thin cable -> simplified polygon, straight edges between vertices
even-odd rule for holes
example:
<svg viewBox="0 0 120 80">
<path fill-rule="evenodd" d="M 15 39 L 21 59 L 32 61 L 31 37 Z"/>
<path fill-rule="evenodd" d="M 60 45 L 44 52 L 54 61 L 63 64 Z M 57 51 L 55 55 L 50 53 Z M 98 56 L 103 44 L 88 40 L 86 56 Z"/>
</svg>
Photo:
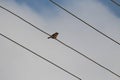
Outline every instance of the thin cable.
<svg viewBox="0 0 120 80">
<path fill-rule="evenodd" d="M 36 53 L 28 48 L 24 46 L 13 40 L 6 36 L 1 33 L 0 34 L 1 36 L 9 40 L 19 46 L 30 52 L 35 55 L 39 57 L 40 58 L 41 58 L 49 63 L 62 70 L 72 76 L 78 79 L 78 80 L 82 80 L 82 79 L 70 72 L 61 67 L 49 60 Z"/>
<path fill-rule="evenodd" d="M 16 14 L 11 11 L 0 5 L 0 9 L 1 8 L 12 14 L 22 20 L 30 25 L 36 29 L 40 31 L 49 36 L 51 35 L 41 29 L 32 24 L 26 20 Z"/>
<path fill-rule="evenodd" d="M 65 46 L 79 54 L 91 61 L 97 65 L 101 67 L 114 75 L 120 78 L 120 75 L 119 75 L 111 70 L 105 67 L 92 59 L 82 53 L 68 45 L 61 41 L 57 39 L 54 40 L 56 40 Z M 16 14 L 5 8 L 1 6 L 0 7 L 1 8 L 16 16 L 17 17 L 22 20 L 34 27 L 36 29 L 44 33 L 45 34 L 50 36 L 51 35 L 46 32 L 38 28 L 31 23 L 22 18 Z"/>
<path fill-rule="evenodd" d="M 87 56 L 75 49 L 67 45 L 61 41 L 57 39 L 56 40 L 65 46 L 76 52 L 86 58 L 94 63 L 99 66 L 111 73 L 118 77 L 119 79 L 120 77 L 120 75 L 119 75 L 106 67 L 100 64 Z"/>
<path fill-rule="evenodd" d="M 116 2 L 118 1 L 112 0 L 110 1 L 112 2 L 118 6 L 120 6 L 120 3 Z"/>
<path fill-rule="evenodd" d="M 57 3 L 52 0 L 48 0 L 51 2 L 55 5 L 59 7 L 60 8 L 74 17 L 82 22 L 96 31 L 106 37 L 120 46 L 120 43 L 115 40 L 104 33 L 97 29 L 93 26 L 89 24 L 80 18 L 75 15 L 74 14 L 63 7 L 61 6 Z"/>
</svg>

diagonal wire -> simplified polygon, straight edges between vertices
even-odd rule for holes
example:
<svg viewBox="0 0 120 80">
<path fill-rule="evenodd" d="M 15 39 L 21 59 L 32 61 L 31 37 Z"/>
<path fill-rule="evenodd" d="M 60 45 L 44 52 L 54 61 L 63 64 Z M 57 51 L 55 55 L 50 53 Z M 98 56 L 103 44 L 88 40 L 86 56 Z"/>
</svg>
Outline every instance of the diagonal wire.
<svg viewBox="0 0 120 80">
<path fill-rule="evenodd" d="M 104 69 L 113 74 L 119 78 L 120 78 L 120 75 L 114 72 L 110 69 L 104 66 L 92 59 L 82 53 L 70 46 L 57 39 L 56 40 L 65 46 L 76 52 L 84 57 L 97 65 Z"/>
<path fill-rule="evenodd" d="M 84 57 L 97 65 L 102 68 L 106 70 L 112 74 L 120 78 L 120 75 L 119 75 L 111 70 L 112 69 L 109 69 L 106 67 L 100 64 L 94 60 L 85 55 L 72 47 L 66 44 L 58 39 L 54 39 L 56 40 L 60 43 L 72 50 L 74 51 L 80 55 Z M 51 36 L 51 35 L 37 27 L 31 23 L 21 17 L 9 10 L 1 6 L 0 7 L 1 8 L 7 11 L 15 16 L 29 24 L 36 29 L 40 31 L 49 36 Z"/>
<path fill-rule="evenodd" d="M 112 0 L 110 1 L 112 2 L 118 6 L 120 6 L 120 3 L 116 2 L 118 1 Z"/>
<path fill-rule="evenodd" d="M 71 15 L 77 19 L 81 21 L 88 26 L 93 29 L 107 38 L 114 42 L 120 46 L 120 43 L 115 40 L 104 33 L 97 29 L 93 26 L 88 23 L 75 15 L 74 14 L 63 7 L 61 6 L 57 3 L 52 0 L 48 0 L 51 2 L 55 5 L 57 6 L 63 10 Z"/>
<path fill-rule="evenodd" d="M 49 36 L 51 35 L 41 29 L 32 24 L 23 18 L 19 16 L 13 12 L 9 10 L 2 6 L 0 6 L 0 8 L 1 8 L 12 14 L 22 20 L 30 25 L 36 29 L 40 31 Z"/>
<path fill-rule="evenodd" d="M 39 57 L 40 58 L 41 58 L 49 63 L 62 70 L 72 76 L 78 79 L 78 80 L 82 80 L 82 79 L 70 72 L 61 67 L 49 60 L 43 57 L 35 52 L 24 46 L 13 40 L 1 33 L 0 34 L 1 36 L 9 40 L 19 46 L 30 52 L 35 55 Z"/>
</svg>

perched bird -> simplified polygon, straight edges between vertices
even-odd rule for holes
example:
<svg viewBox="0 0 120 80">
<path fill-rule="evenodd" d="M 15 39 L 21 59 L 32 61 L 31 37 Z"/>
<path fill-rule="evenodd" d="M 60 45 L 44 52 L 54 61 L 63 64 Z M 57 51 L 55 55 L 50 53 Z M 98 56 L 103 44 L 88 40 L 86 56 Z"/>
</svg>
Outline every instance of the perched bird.
<svg viewBox="0 0 120 80">
<path fill-rule="evenodd" d="M 56 32 L 49 37 L 48 36 L 48 40 L 49 38 L 56 39 L 59 33 L 57 32 Z"/>
</svg>

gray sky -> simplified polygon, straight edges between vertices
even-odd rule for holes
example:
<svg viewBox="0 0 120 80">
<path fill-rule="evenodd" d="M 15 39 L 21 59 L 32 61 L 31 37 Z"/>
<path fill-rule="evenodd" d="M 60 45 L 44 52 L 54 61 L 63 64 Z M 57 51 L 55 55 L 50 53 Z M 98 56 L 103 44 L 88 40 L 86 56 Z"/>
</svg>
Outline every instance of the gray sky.
<svg viewBox="0 0 120 80">
<path fill-rule="evenodd" d="M 30 8 L 30 7 L 25 4 L 20 5 L 15 2 L 11 0 L 10 1 L 6 1 L 0 2 L 0 4 L 16 13 L 22 17 L 26 19 L 35 25 L 47 32 L 51 34 L 55 32 L 59 32 L 59 34 L 58 38 L 67 44 L 73 47 L 82 53 L 86 55 L 108 68 L 120 75 L 120 62 L 119 64 L 120 56 L 120 46 L 109 40 L 87 26 L 81 22 L 69 15 L 60 9 L 56 8 L 58 11 L 56 16 L 52 18 L 51 17 L 45 18 L 40 14 L 37 13 Z M 23 45 L 37 53 L 42 56 L 50 60 L 60 66 L 64 68 L 74 74 L 78 76 L 83 80 L 120 80 L 120 78 L 119 78 L 100 67 L 85 58 L 73 51 L 63 45 L 52 39 L 47 39 L 48 36 L 37 30 L 33 28 L 29 25 L 12 15 L 5 11 L 1 9 L 0 10 L 0 33 L 2 33 Z M 0 80 L 78 80 L 61 70 L 57 68 L 45 61 L 27 51 L 13 43 L 2 37 L 0 37 Z M 119 42 L 120 42 L 120 17 L 116 16 L 108 7 L 103 4 L 98 1 L 100 0 L 82 0 L 75 2 L 77 1 L 72 0 L 71 3 L 66 4 L 65 7 L 101 31 L 105 33 L 113 38 Z M 49 14 L 49 9 L 48 12 Z"/>
</svg>

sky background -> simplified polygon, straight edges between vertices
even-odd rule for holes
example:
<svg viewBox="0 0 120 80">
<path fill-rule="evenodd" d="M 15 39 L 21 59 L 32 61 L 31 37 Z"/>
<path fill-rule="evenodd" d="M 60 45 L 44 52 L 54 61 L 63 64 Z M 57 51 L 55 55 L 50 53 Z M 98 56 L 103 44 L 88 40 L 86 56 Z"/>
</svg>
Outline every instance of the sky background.
<svg viewBox="0 0 120 80">
<path fill-rule="evenodd" d="M 120 75 L 120 46 L 108 39 L 103 36 L 70 15 L 57 7 L 47 0 L 1 0 L 0 5 L 1 5 L 12 11 L 41 29 L 51 34 L 55 32 L 59 32 L 58 39 L 71 46 L 77 50 L 110 69 L 116 73 Z M 119 78 L 100 67 L 73 51 L 56 41 L 52 39 L 47 39 L 48 36 L 40 32 L 11 14 L 0 8 L 0 33 L 1 33 L 20 43 L 21 44 L 37 53 L 42 56 L 62 67 L 72 73 L 78 76 L 83 80 L 120 80 Z M 0 80 L 77 80 L 77 79 L 68 74 L 52 65 L 36 56 L 32 54 L 24 49 L 9 41 L 1 36 L 0 37 Z M 109 0 L 54 0 L 76 15 L 95 27 L 96 28 L 108 35 L 120 43 L 120 7 L 116 5 Z"/>
</svg>

